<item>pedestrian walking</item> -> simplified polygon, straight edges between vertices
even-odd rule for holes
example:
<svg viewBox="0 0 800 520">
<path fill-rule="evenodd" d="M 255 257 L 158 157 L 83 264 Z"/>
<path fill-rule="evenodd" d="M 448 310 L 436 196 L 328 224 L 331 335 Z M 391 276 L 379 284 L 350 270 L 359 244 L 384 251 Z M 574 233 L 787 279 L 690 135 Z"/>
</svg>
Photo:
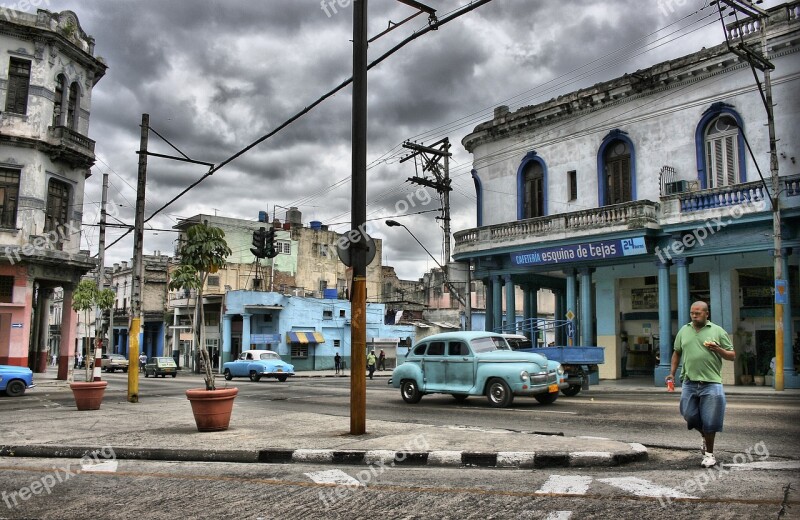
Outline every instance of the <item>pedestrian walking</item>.
<svg viewBox="0 0 800 520">
<path fill-rule="evenodd" d="M 142 370 L 144 370 L 147 361 L 147 357 L 145 353 L 143 352 L 139 355 L 138 359 L 141 371 Z"/>
<path fill-rule="evenodd" d="M 340 373 L 341 365 L 341 357 L 338 352 L 335 355 L 334 359 L 335 367 L 335 373 L 338 374 Z"/>
<path fill-rule="evenodd" d="M 683 361 L 681 376 L 682 386 L 680 405 L 680 412 L 686 421 L 688 429 L 699 430 L 703 440 L 702 445 L 703 458 L 700 466 L 706 468 L 715 466 L 717 462 L 713 453 L 716 433 L 722 432 L 726 402 L 721 375 L 723 360 L 732 361 L 736 358 L 733 346 L 726 331 L 709 320 L 709 308 L 705 302 L 698 301 L 692 304 L 690 311 L 691 322 L 681 327 L 676 335 L 671 363 L 670 373 L 665 379 L 672 382 L 682 357 Z"/>
<path fill-rule="evenodd" d="M 385 370 L 385 359 L 386 357 L 383 349 L 381 349 L 378 358 L 378 370 L 382 371 Z"/>
<path fill-rule="evenodd" d="M 51 366 L 53 367 L 57 366 L 57 361 L 58 357 L 56 353 L 53 353 L 51 357 Z"/>
<path fill-rule="evenodd" d="M 373 380 L 373 376 L 376 369 L 376 365 L 377 359 L 375 355 L 375 351 L 373 349 L 367 357 L 367 367 L 369 374 L 369 378 Z"/>
</svg>

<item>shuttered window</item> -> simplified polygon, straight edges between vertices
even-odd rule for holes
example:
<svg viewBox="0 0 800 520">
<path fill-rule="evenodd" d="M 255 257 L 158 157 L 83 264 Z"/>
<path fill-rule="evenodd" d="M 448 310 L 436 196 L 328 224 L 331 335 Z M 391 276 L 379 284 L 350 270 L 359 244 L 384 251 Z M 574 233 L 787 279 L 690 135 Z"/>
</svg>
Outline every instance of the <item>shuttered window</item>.
<svg viewBox="0 0 800 520">
<path fill-rule="evenodd" d="M 0 227 L 5 228 L 16 228 L 17 205 L 20 180 L 20 170 L 0 168 Z"/>
<path fill-rule="evenodd" d="M 526 167 L 524 177 L 524 196 L 523 200 L 524 208 L 524 218 L 531 218 L 544 216 L 544 174 L 543 169 L 540 163 L 533 161 Z"/>
<path fill-rule="evenodd" d="M 631 165 L 631 155 L 628 145 L 622 141 L 616 141 L 609 144 L 605 155 L 606 187 L 607 191 L 606 200 L 606 204 L 617 204 L 630 201 L 632 200 Z"/>
<path fill-rule="evenodd" d="M 715 188 L 737 184 L 739 175 L 738 164 L 738 128 L 727 123 L 724 118 L 717 118 L 708 125 L 705 142 L 706 154 L 707 177 L 706 181 L 709 188 Z"/>
<path fill-rule="evenodd" d="M 27 113 L 27 104 L 29 88 L 31 68 L 31 61 L 14 58 L 10 58 L 8 85 L 6 96 L 6 100 L 5 111 L 23 115 Z"/>
</svg>

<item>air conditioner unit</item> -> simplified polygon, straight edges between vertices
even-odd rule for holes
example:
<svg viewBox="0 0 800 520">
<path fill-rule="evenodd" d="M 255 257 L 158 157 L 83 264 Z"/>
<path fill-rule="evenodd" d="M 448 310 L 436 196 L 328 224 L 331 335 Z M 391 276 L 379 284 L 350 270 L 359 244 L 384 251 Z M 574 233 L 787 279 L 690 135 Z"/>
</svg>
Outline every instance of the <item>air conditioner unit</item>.
<svg viewBox="0 0 800 520">
<path fill-rule="evenodd" d="M 671 195 L 688 191 L 689 187 L 688 181 L 684 180 L 665 183 L 665 195 Z"/>
</svg>

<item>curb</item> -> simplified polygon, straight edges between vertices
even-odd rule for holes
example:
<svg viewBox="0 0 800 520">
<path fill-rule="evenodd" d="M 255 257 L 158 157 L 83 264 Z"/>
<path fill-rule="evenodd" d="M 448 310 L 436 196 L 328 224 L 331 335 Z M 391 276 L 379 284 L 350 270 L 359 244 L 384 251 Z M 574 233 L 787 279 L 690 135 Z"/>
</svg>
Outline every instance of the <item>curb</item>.
<svg viewBox="0 0 800 520">
<path fill-rule="evenodd" d="M 183 449 L 111 447 L 115 459 L 169 461 L 250 463 L 283 464 L 290 463 L 306 463 L 350 465 L 422 466 L 533 469 L 560 467 L 618 466 L 624 464 L 648 460 L 647 447 L 637 443 L 630 443 L 630 451 L 622 452 L 494 452 L 438 451 L 414 452 L 386 450 L 279 449 L 247 450 L 225 450 L 213 451 L 194 449 Z M 0 457 L 82 458 L 108 452 L 109 447 L 34 445 L 0 445 Z"/>
</svg>

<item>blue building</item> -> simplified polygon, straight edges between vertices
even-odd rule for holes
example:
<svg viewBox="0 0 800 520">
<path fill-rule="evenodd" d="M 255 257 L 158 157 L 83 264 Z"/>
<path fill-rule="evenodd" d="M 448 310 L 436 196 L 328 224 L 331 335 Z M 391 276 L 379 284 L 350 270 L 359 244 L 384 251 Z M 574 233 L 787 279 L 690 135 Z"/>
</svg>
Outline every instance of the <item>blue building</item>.
<svg viewBox="0 0 800 520">
<path fill-rule="evenodd" d="M 222 362 L 237 358 L 242 350 L 253 349 L 267 349 L 275 351 L 286 361 L 292 363 L 297 371 L 334 369 L 334 356 L 338 352 L 349 369 L 352 349 L 350 341 L 351 307 L 349 300 L 312 298 L 269 292 L 240 290 L 226 292 L 222 320 Z M 415 327 L 410 325 L 385 325 L 386 305 L 368 303 L 366 332 L 367 340 L 367 350 L 384 351 L 386 355 L 386 368 L 395 367 L 398 346 L 404 353 L 403 346 L 414 340 Z"/>
</svg>

